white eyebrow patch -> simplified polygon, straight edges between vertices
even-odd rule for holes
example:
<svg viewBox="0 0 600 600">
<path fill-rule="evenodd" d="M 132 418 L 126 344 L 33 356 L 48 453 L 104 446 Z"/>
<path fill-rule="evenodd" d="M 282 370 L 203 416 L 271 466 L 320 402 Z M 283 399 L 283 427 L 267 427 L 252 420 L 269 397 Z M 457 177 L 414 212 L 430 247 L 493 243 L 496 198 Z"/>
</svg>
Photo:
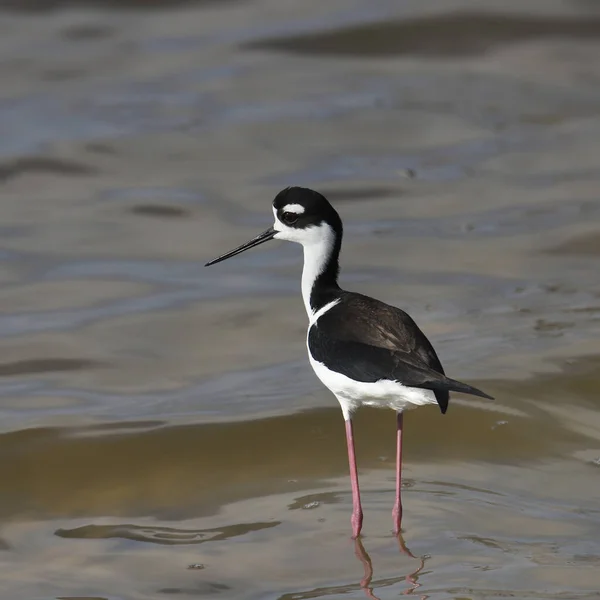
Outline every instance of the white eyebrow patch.
<svg viewBox="0 0 600 600">
<path fill-rule="evenodd" d="M 298 204 L 288 204 L 283 207 L 283 212 L 289 212 L 297 214 L 302 214 L 305 212 L 305 208 L 302 205 Z"/>
</svg>

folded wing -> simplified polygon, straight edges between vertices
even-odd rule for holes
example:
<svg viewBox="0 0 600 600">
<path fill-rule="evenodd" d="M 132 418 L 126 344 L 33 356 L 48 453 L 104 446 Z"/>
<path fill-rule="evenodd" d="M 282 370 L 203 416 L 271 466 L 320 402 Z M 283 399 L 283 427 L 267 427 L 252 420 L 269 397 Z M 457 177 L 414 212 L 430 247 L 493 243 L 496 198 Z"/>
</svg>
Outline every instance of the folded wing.
<svg viewBox="0 0 600 600">
<path fill-rule="evenodd" d="M 321 316 L 316 324 L 311 327 L 309 334 L 309 343 L 314 359 L 323 363 L 330 369 L 358 381 L 371 382 L 382 380 L 395 380 L 406 386 L 432 390 L 442 412 L 446 413 L 450 391 L 460 392 L 487 398 L 492 398 L 478 389 L 445 376 L 442 366 L 430 342 L 409 315 L 398 309 L 371 298 L 357 294 L 348 293 L 343 299 L 344 310 L 336 310 L 336 305 Z"/>
</svg>

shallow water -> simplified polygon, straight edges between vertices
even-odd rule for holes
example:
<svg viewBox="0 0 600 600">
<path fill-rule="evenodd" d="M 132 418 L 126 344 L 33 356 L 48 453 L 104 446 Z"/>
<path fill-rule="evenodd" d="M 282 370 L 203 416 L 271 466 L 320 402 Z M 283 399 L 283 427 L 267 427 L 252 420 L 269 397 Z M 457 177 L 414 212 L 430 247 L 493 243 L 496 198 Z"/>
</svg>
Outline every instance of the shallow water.
<svg viewBox="0 0 600 600">
<path fill-rule="evenodd" d="M 173 596 L 278 599 L 416 596 L 437 599 L 595 599 L 600 597 L 600 278 L 597 271 L 600 254 L 600 13 L 593 2 L 346 1 L 316 2 L 69 2 L 38 0 L 0 3 L 0 412 L 0 598 L 157 599 Z M 294 183 L 318 188 L 333 201 L 345 220 L 342 284 L 408 309 L 432 340 L 449 374 L 495 395 L 495 403 L 455 396 L 446 416 L 432 406 L 406 415 L 404 545 L 391 536 L 394 477 L 394 414 L 367 409 L 357 415 L 355 427 L 365 514 L 362 547 L 350 541 L 350 489 L 341 412 L 310 371 L 305 354 L 306 319 L 299 293 L 300 249 L 274 243 L 207 270 L 203 263 L 268 227 L 271 200 L 280 188 Z"/>
</svg>

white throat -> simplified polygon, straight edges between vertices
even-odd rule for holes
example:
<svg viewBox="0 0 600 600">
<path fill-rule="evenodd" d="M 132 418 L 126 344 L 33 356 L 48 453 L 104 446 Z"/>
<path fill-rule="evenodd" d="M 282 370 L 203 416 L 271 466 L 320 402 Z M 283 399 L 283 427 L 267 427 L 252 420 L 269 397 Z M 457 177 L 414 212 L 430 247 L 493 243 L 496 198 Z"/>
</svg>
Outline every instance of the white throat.
<svg viewBox="0 0 600 600">
<path fill-rule="evenodd" d="M 273 206 L 274 220 L 275 238 L 299 243 L 303 246 L 304 258 L 301 286 L 302 295 L 309 320 L 314 316 L 310 304 L 310 297 L 315 281 L 325 268 L 334 248 L 335 236 L 334 230 L 325 222 L 305 228 L 296 228 L 287 226 L 278 219 L 277 212 Z M 301 215 L 304 209 L 301 205 L 289 204 L 284 207 L 287 212 L 294 212 Z"/>
<path fill-rule="evenodd" d="M 335 234 L 329 225 L 324 224 L 314 228 L 316 235 L 312 236 L 311 240 L 302 241 L 304 257 L 304 261 L 301 284 L 302 295 L 309 320 L 313 315 L 313 311 L 310 304 L 310 298 L 313 287 L 317 278 L 324 270 L 333 250 Z"/>
</svg>

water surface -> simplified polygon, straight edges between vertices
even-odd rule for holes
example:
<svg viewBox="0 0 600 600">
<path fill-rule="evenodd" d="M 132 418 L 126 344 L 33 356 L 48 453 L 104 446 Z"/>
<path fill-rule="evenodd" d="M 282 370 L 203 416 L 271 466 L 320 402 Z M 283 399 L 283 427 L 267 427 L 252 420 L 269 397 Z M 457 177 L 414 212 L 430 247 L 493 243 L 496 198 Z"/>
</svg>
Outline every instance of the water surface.
<svg viewBox="0 0 600 600">
<path fill-rule="evenodd" d="M 311 2 L 36 2 L 0 2 L 0 429 L 0 519 L 1 598 L 140 599 L 203 597 L 279 599 L 418 596 L 439 599 L 597 599 L 600 586 L 600 350 L 600 199 L 600 14 L 590 2 Z M 448 373 L 492 393 L 495 403 L 455 396 L 447 416 L 430 406 L 406 416 L 404 547 L 391 535 L 394 480 L 394 414 L 370 409 L 357 414 L 355 427 L 365 514 L 362 547 L 349 540 L 351 499 L 341 412 L 310 371 L 305 354 L 306 317 L 299 294 L 300 248 L 274 243 L 207 270 L 203 263 L 268 227 L 271 201 L 280 188 L 294 184 L 311 186 L 327 194 L 345 219 L 342 284 L 409 310 L 435 345 Z"/>
</svg>

